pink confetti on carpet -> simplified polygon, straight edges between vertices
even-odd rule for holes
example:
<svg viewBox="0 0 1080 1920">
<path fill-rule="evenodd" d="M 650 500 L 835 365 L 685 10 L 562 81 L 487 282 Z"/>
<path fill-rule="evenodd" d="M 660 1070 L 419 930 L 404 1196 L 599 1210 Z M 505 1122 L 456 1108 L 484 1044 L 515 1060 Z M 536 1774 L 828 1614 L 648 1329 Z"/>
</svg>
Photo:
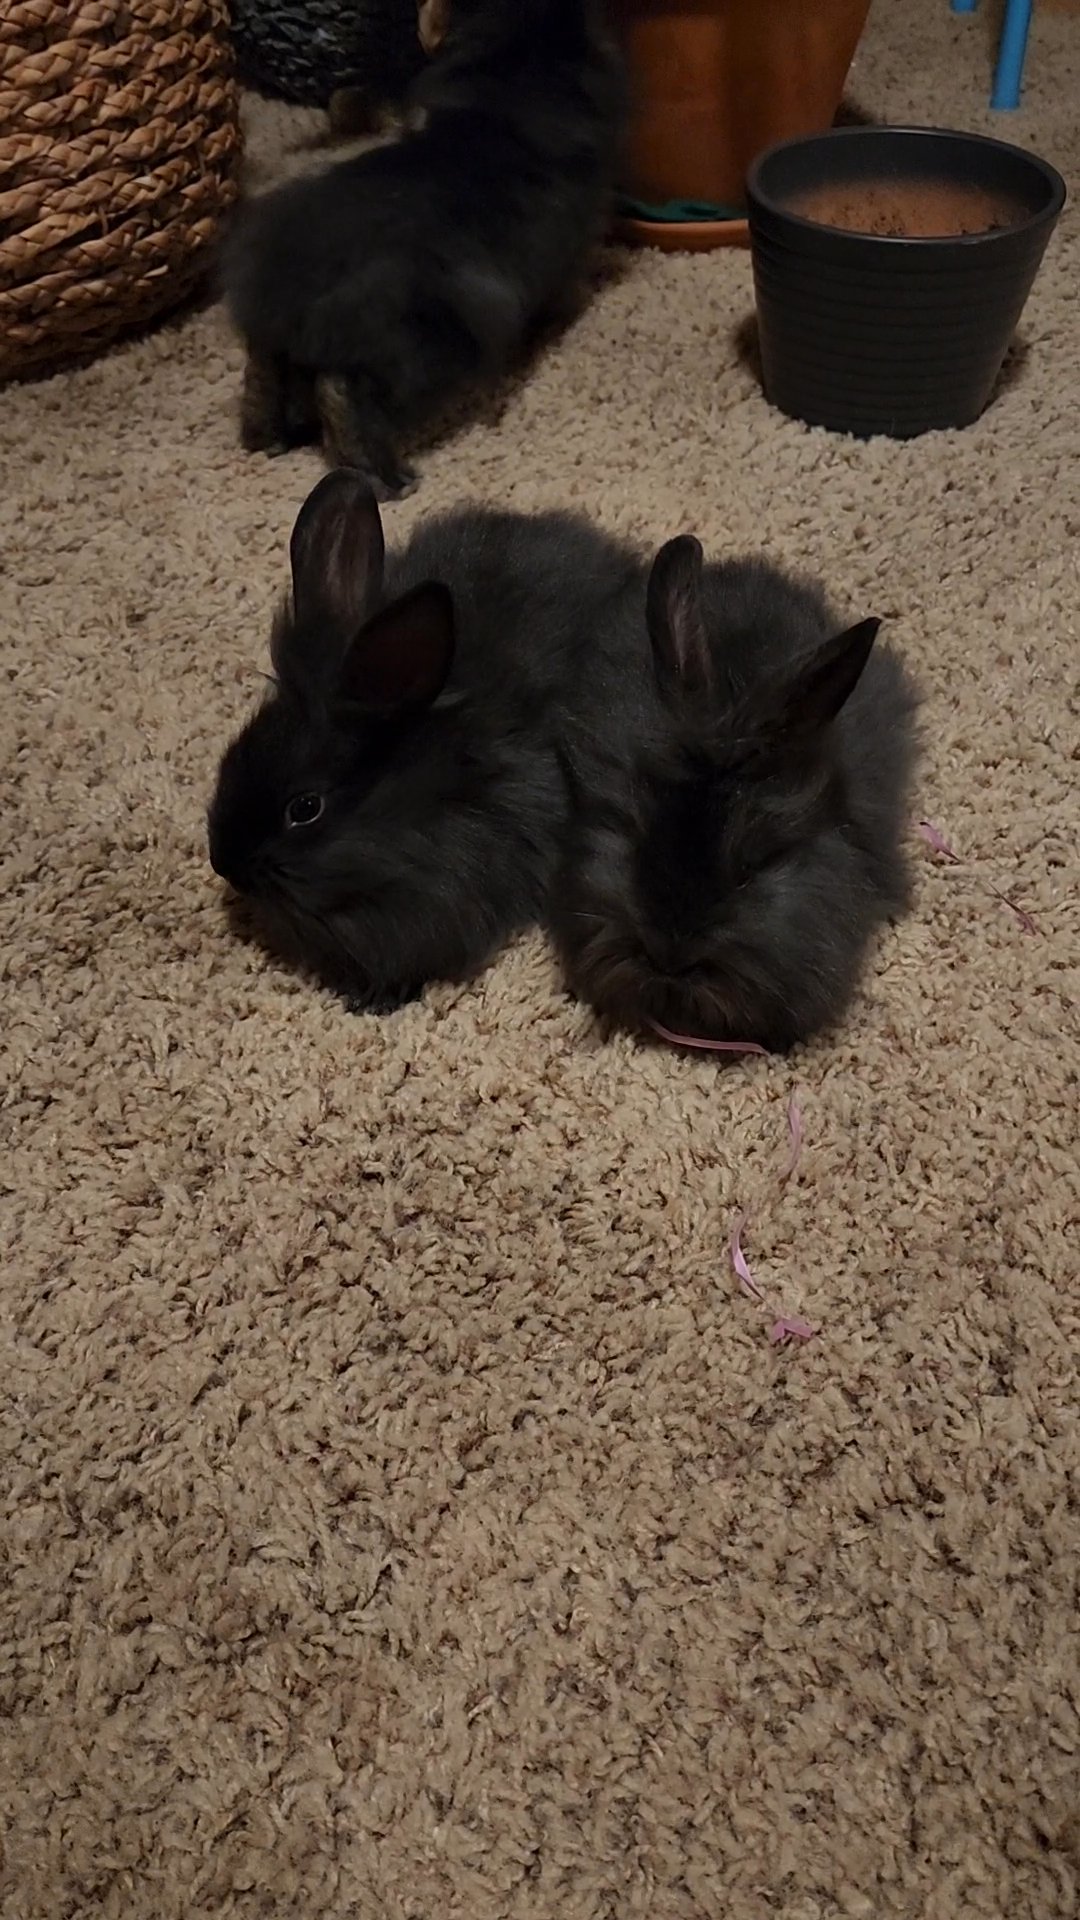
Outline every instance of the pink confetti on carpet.
<svg viewBox="0 0 1080 1920">
<path fill-rule="evenodd" d="M 737 1216 L 731 1235 L 729 1246 L 732 1265 L 744 1292 L 751 1298 L 760 1303 L 764 1303 L 765 1297 L 764 1292 L 750 1270 L 741 1243 L 741 1237 L 746 1221 L 745 1216 L 741 1211 Z"/>
<path fill-rule="evenodd" d="M 742 1291 L 760 1305 L 767 1305 L 766 1292 L 751 1272 L 742 1244 L 742 1236 L 749 1223 L 749 1216 L 740 1210 L 735 1218 L 729 1241 L 730 1260 Z M 789 1144 L 788 1161 L 781 1175 L 781 1185 L 791 1178 L 798 1162 L 803 1142 L 803 1120 L 797 1096 L 792 1092 L 788 1102 L 787 1121 Z M 791 1341 L 804 1341 L 815 1337 L 819 1330 L 800 1316 L 783 1314 L 772 1323 L 769 1336 L 772 1345 L 784 1345 Z"/>
<path fill-rule="evenodd" d="M 649 1024 L 656 1033 L 670 1044 L 694 1049 L 746 1055 L 766 1055 L 767 1049 L 757 1043 L 746 1041 L 718 1040 L 682 1034 L 669 1029 L 654 1020 L 650 1020 Z"/>
<path fill-rule="evenodd" d="M 783 1345 L 792 1339 L 802 1341 L 808 1340 L 816 1336 L 818 1329 L 799 1316 L 782 1316 L 775 1321 L 770 1331 L 770 1342 L 775 1345 Z"/>
<path fill-rule="evenodd" d="M 1024 931 L 1037 935 L 1039 931 L 1038 925 L 1031 913 L 990 882 L 987 882 L 990 892 L 1005 905 L 1016 917 Z"/>
<path fill-rule="evenodd" d="M 961 858 L 945 840 L 939 829 L 932 822 L 921 820 L 916 823 L 916 831 L 935 852 L 954 864 L 962 864 Z M 1037 935 L 1039 931 L 1038 925 L 1031 913 L 991 882 L 983 880 L 987 890 L 1014 914 L 1024 931 Z"/>
<path fill-rule="evenodd" d="M 786 1183 L 794 1174 L 800 1157 L 803 1141 L 803 1126 L 800 1106 L 796 1095 L 792 1093 L 788 1102 L 787 1118 L 789 1141 L 789 1157 L 781 1178 L 782 1183 Z"/>
<path fill-rule="evenodd" d="M 948 845 L 940 831 L 934 824 L 926 820 L 921 820 L 916 823 L 916 829 L 919 834 L 934 851 L 954 863 L 960 864 L 960 856 Z"/>
</svg>

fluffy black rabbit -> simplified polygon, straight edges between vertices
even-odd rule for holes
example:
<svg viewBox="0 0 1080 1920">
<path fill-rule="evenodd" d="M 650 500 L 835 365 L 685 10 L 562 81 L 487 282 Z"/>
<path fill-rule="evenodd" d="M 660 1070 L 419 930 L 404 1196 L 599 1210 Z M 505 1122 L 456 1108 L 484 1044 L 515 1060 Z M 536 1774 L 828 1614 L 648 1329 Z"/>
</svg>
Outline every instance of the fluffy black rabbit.
<svg viewBox="0 0 1080 1920">
<path fill-rule="evenodd" d="M 574 517 L 463 509 L 425 523 L 401 551 L 385 555 L 379 509 L 360 475 L 346 471 L 325 476 L 299 513 L 291 540 L 292 598 L 277 620 L 272 641 L 274 689 L 224 755 L 209 815 L 209 850 L 214 869 L 251 902 L 264 943 L 307 968 L 356 1007 L 383 1011 L 416 996 L 430 979 L 466 977 L 545 909 L 569 805 L 561 754 L 567 728 L 566 705 L 587 639 L 638 569 L 633 555 Z"/>
<path fill-rule="evenodd" d="M 662 547 L 631 617 L 641 641 L 638 652 L 616 627 L 600 639 L 592 716 L 585 702 L 576 756 L 576 813 L 556 894 L 554 925 L 570 982 L 581 997 L 620 1023 L 782 1050 L 836 1020 L 851 997 L 873 929 L 906 906 L 909 883 L 901 844 L 915 747 L 915 691 L 896 654 L 875 645 L 877 620 L 840 630 L 821 592 L 756 559 L 703 566 L 701 544 L 686 535 Z"/>
<path fill-rule="evenodd" d="M 247 447 L 279 449 L 322 433 L 331 459 L 362 471 L 380 497 L 399 495 L 414 478 L 401 458 L 401 443 L 429 425 L 470 387 L 503 371 L 517 358 L 536 329 L 571 303 L 608 212 L 625 109 L 622 65 L 603 28 L 597 0 L 454 0 L 437 54 L 417 81 L 410 104 L 427 115 L 422 127 L 319 175 L 288 183 L 245 206 L 223 257 L 226 297 L 249 352 L 241 419 Z"/>
</svg>

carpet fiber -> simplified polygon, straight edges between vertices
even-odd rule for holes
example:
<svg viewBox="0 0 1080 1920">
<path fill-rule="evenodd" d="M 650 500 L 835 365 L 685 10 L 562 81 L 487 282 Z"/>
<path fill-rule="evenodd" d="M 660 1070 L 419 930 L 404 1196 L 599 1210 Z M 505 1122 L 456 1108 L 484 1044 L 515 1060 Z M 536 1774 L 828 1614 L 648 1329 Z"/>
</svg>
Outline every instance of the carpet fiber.
<svg viewBox="0 0 1080 1920">
<path fill-rule="evenodd" d="M 853 615 L 882 614 L 928 688 L 920 808 L 960 854 L 953 865 L 916 839 L 917 907 L 882 945 L 845 1031 L 786 1062 L 716 1063 L 601 1036 L 563 993 L 542 940 L 523 941 L 470 989 L 444 987 L 391 1019 L 357 1018 L 231 939 L 204 852 L 203 809 L 222 744 L 258 693 L 291 520 L 319 462 L 242 456 L 236 438 L 239 351 L 209 308 L 77 372 L 3 395 L 0 521 L 4 647 L 2 1506 L 0 1609 L 0 1909 L 9 1920 L 292 1920 L 967 1920 L 1074 1916 L 1080 1851 L 1077 863 L 1080 252 L 1070 212 L 1044 265 L 1001 396 L 977 428 L 908 445 L 853 444 L 785 422 L 764 406 L 742 343 L 752 303 L 747 255 L 620 258 L 593 306 L 503 410 L 428 454 L 419 495 L 388 514 L 391 531 L 456 498 L 590 506 L 607 526 L 652 541 L 694 527 L 715 554 L 755 546 L 821 573 Z M 1080 37 L 1065 15 L 1036 16 L 1024 110 L 1006 121 L 986 112 L 993 8 L 962 20 L 941 0 L 877 5 L 850 90 L 869 112 L 1003 131 L 1077 170 Z M 315 122 L 264 110 L 255 117 L 259 166 Z M 727 1248 L 737 1210 L 767 1309 L 738 1292 Z M 787 1310 L 821 1328 L 807 1345 L 771 1347 L 771 1319 Z M 797 1176 L 782 1183 L 792 1093 L 806 1134 Z M 1029 932 L 994 887 L 1035 916 Z"/>
</svg>

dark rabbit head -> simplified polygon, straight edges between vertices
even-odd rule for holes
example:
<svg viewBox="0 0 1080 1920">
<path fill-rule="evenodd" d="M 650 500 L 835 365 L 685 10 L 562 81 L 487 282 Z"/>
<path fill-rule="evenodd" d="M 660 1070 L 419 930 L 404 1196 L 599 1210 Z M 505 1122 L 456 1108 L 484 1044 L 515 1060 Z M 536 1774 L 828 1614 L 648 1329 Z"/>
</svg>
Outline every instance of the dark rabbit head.
<svg viewBox="0 0 1080 1920">
<path fill-rule="evenodd" d="M 274 689 L 224 756 L 209 817 L 210 860 L 255 907 L 246 917 L 264 943 L 360 1007 L 382 1011 L 417 996 L 429 981 L 472 978 L 516 932 L 535 923 L 546 903 L 570 804 L 558 753 L 566 688 L 576 677 L 577 646 L 567 607 L 584 597 L 603 604 L 628 567 L 626 557 L 586 526 L 555 516 L 528 517 L 471 507 L 425 522 L 386 557 L 377 505 L 358 475 L 345 471 L 326 476 L 301 510 L 291 541 L 293 597 L 274 628 Z"/>
<path fill-rule="evenodd" d="M 562 151 L 569 131 L 591 154 L 598 134 L 611 155 L 613 137 L 625 113 L 625 84 L 620 53 L 602 0 L 429 0 L 429 8 L 421 10 L 422 33 L 431 44 L 434 58 L 417 83 L 416 100 L 433 108 L 471 105 L 510 116 L 529 135 L 543 134 L 543 147 Z M 568 80 L 572 81 L 567 98 L 563 98 Z"/>
<path fill-rule="evenodd" d="M 657 695 L 655 737 L 629 787 L 623 824 L 596 832 L 576 890 L 572 975 L 582 994 L 624 1022 L 658 1024 L 690 1036 L 784 1047 L 836 1017 L 851 991 L 873 925 L 904 903 L 907 882 L 900 847 L 902 800 L 911 758 L 911 692 L 893 655 L 873 653 L 878 620 L 832 630 L 822 598 L 757 562 L 703 570 L 700 543 L 682 536 L 659 551 L 648 583 L 647 620 Z"/>
<path fill-rule="evenodd" d="M 297 930 L 305 923 L 328 929 L 357 902 L 378 897 L 396 878 L 405 841 L 416 820 L 437 805 L 439 755 L 412 756 L 411 743 L 421 735 L 450 672 L 454 650 L 454 614 L 450 590 L 437 582 L 422 583 L 390 605 L 382 605 L 384 543 L 377 503 L 356 475 L 340 472 L 325 476 L 300 511 L 291 539 L 292 597 L 276 624 L 272 644 L 274 689 L 225 754 L 208 818 L 211 864 L 238 892 L 278 913 Z"/>
</svg>

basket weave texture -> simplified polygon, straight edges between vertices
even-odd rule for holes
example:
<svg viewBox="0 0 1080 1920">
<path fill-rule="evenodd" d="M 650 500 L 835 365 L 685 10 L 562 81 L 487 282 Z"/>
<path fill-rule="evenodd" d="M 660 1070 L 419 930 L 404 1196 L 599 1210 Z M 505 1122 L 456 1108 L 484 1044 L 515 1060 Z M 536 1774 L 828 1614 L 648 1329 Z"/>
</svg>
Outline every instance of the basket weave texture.
<svg viewBox="0 0 1080 1920">
<path fill-rule="evenodd" d="M 97 351 L 126 329 L 149 320 L 180 300 L 206 271 L 220 220 L 233 198 L 241 135 L 224 0 L 0 0 L 0 379 L 46 368 Z"/>
<path fill-rule="evenodd" d="M 398 97 L 421 63 L 417 26 L 417 0 L 231 0 L 233 35 L 241 77 L 259 89 L 302 104 L 325 106 L 335 89 L 362 83 L 376 97 L 387 100 Z"/>
</svg>

